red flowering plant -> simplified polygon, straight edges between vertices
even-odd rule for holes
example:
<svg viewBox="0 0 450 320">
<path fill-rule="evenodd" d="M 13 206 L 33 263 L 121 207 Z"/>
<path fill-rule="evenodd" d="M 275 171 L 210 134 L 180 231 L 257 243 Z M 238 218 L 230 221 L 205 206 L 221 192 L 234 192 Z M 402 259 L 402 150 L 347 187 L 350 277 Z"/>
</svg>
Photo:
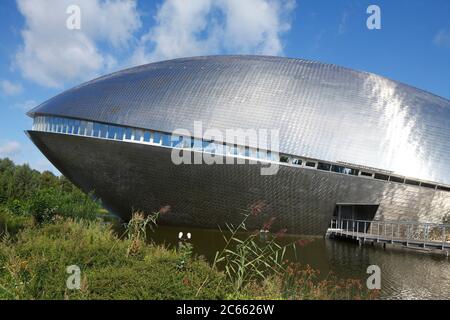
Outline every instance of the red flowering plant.
<svg viewBox="0 0 450 320">
<path fill-rule="evenodd" d="M 171 208 L 171 206 L 169 205 L 164 205 L 166 206 L 161 206 L 160 210 L 157 212 L 160 214 L 166 214 L 170 212 Z"/>
<path fill-rule="evenodd" d="M 261 229 L 261 230 L 266 231 L 270 231 L 271 228 L 273 224 L 276 219 L 276 217 L 271 217 L 269 220 L 264 223 Z"/>
<path fill-rule="evenodd" d="M 262 212 L 266 205 L 265 201 L 261 200 L 258 200 L 256 201 L 250 205 L 250 211 L 252 216 L 256 216 L 262 213 Z"/>
<path fill-rule="evenodd" d="M 281 229 L 275 234 L 275 238 L 279 239 L 283 238 L 286 234 L 287 233 L 287 229 L 286 228 L 282 228 L 284 229 Z"/>
<path fill-rule="evenodd" d="M 296 244 L 301 247 L 303 247 L 315 241 L 314 239 L 300 239 L 296 241 Z"/>
<path fill-rule="evenodd" d="M 352 299 L 359 300 L 372 300 L 379 298 L 379 291 L 370 290 L 363 286 L 362 281 L 358 279 L 341 279 L 331 272 L 325 277 L 320 278 L 320 271 L 312 268 L 310 265 L 302 266 L 300 264 L 288 263 L 286 270 L 281 280 L 282 284 L 281 286 L 282 298 L 287 299 L 294 299 L 307 300 L 311 299 L 332 300 L 348 300 Z"/>
</svg>

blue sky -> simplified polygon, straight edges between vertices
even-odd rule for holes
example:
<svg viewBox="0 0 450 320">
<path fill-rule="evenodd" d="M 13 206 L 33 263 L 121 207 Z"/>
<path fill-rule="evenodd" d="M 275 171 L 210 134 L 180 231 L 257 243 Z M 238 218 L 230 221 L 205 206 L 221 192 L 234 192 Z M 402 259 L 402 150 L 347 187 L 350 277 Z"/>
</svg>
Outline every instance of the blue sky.
<svg viewBox="0 0 450 320">
<path fill-rule="evenodd" d="M 160 1 L 44 0 L 2 0 L 0 7 L 0 157 L 7 156 L 20 163 L 26 162 L 38 170 L 55 170 L 27 138 L 23 131 L 31 127 L 31 120 L 25 115 L 26 111 L 62 91 L 96 76 L 139 64 L 178 57 L 211 54 L 266 54 L 311 59 L 371 72 L 418 87 L 449 99 L 450 95 L 450 0 L 390 0 L 386 1 L 326 0 L 171 0 Z M 381 10 L 381 30 L 369 30 L 366 25 L 368 5 L 377 4 Z M 79 6 L 81 13 L 81 29 L 71 30 L 66 28 L 67 7 L 72 4 Z"/>
</svg>

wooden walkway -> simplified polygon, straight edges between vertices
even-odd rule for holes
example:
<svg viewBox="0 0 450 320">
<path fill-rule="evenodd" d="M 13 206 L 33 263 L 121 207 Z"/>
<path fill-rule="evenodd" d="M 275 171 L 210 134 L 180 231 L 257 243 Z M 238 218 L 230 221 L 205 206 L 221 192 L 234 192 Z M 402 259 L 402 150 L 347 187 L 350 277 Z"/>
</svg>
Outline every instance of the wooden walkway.
<svg viewBox="0 0 450 320">
<path fill-rule="evenodd" d="M 358 242 L 360 245 L 366 243 L 381 243 L 385 248 L 386 244 L 395 245 L 411 249 L 424 250 L 432 252 L 438 252 L 444 254 L 448 257 L 450 254 L 450 226 L 446 225 L 428 224 L 394 222 L 380 221 L 346 220 L 339 221 L 337 220 L 332 220 L 331 226 L 327 231 L 326 237 L 337 239 L 350 239 Z M 361 229 L 366 232 L 360 232 Z"/>
</svg>

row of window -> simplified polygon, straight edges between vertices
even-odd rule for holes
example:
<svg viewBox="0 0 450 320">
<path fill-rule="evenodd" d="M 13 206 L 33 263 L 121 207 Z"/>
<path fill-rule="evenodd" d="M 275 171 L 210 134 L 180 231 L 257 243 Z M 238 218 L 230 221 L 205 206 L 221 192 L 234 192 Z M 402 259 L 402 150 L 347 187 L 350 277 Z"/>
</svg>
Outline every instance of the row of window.
<svg viewBox="0 0 450 320">
<path fill-rule="evenodd" d="M 450 191 L 450 187 L 442 186 L 435 184 L 404 178 L 406 177 L 395 176 L 378 173 L 370 172 L 329 163 L 317 161 L 303 159 L 292 157 L 283 154 L 280 158 L 280 162 L 286 163 L 298 166 L 313 168 L 319 170 L 338 173 L 343 174 L 373 178 L 375 179 L 405 184 L 417 186 L 446 191 Z"/>
<path fill-rule="evenodd" d="M 337 173 L 352 175 L 359 175 L 359 170 L 338 165 L 322 162 L 318 162 L 311 160 L 302 159 L 293 157 L 285 156 L 280 156 L 280 162 L 288 163 L 293 165 L 306 167 L 313 168 L 324 171 L 331 171 Z"/>
<path fill-rule="evenodd" d="M 268 161 L 275 161 L 296 166 L 349 175 L 365 177 L 440 190 L 446 191 L 450 192 L 450 187 L 442 186 L 415 180 L 407 179 L 403 177 L 388 175 L 380 173 L 366 171 L 335 164 L 293 157 L 286 155 L 277 156 L 278 154 L 265 150 L 234 145 L 229 145 L 212 141 L 208 141 L 181 136 L 177 136 L 157 131 L 151 131 L 105 124 L 88 121 L 49 116 L 39 116 L 34 118 L 33 130 L 86 136 L 109 139 L 130 141 L 153 144 L 169 147 L 186 148 L 209 153 L 221 155 L 230 155 L 239 156 Z"/>
<path fill-rule="evenodd" d="M 170 147 L 182 148 L 211 153 L 211 154 L 240 156 L 245 157 L 268 161 L 279 161 L 278 155 L 270 151 L 266 150 L 214 142 L 188 137 L 173 135 L 157 131 L 151 131 L 92 122 L 88 121 L 48 116 L 39 116 L 34 118 L 33 130 L 86 136 L 124 141 L 130 141 L 153 144 Z"/>
</svg>

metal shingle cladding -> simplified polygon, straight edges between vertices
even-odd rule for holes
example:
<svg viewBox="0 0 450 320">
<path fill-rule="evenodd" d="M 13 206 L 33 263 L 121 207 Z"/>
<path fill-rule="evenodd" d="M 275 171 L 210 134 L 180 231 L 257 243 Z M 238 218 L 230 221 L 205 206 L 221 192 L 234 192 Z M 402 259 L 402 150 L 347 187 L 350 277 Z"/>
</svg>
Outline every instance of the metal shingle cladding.
<svg viewBox="0 0 450 320">
<path fill-rule="evenodd" d="M 145 65 L 111 74 L 91 81 L 69 90 L 51 99 L 32 110 L 30 114 L 49 114 L 170 132 L 177 128 L 184 128 L 193 131 L 194 121 L 203 121 L 203 129 L 216 128 L 224 131 L 231 128 L 254 129 L 280 129 L 280 152 L 331 161 L 339 161 L 383 169 L 416 178 L 450 184 L 450 101 L 446 99 L 376 75 L 306 60 L 256 56 L 212 56 L 178 59 Z"/>
</svg>

